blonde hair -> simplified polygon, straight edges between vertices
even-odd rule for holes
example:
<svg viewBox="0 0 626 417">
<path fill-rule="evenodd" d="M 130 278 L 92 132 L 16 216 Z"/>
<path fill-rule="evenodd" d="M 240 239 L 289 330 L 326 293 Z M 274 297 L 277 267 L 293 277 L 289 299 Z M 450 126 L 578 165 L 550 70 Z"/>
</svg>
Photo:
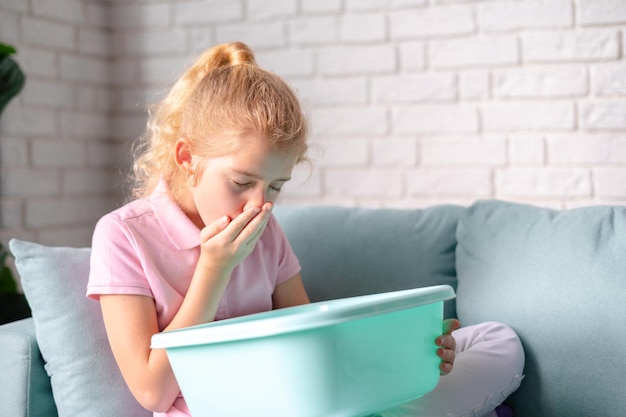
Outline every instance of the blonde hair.
<svg viewBox="0 0 626 417">
<path fill-rule="evenodd" d="M 148 120 L 146 132 L 135 144 L 135 161 L 133 166 L 132 191 L 134 197 L 144 197 L 151 193 L 162 177 L 168 182 L 171 190 L 178 190 L 187 180 L 187 176 L 175 163 L 176 142 L 182 137 L 186 140 L 192 153 L 202 158 L 210 158 L 226 155 L 242 145 L 238 138 L 248 133 L 262 134 L 275 150 L 297 155 L 298 162 L 304 160 L 307 149 L 307 124 L 295 94 L 280 77 L 257 66 L 253 53 L 248 46 L 240 42 L 221 45 L 211 48 L 198 57 L 173 86 L 168 95 L 158 104 Z"/>
</svg>

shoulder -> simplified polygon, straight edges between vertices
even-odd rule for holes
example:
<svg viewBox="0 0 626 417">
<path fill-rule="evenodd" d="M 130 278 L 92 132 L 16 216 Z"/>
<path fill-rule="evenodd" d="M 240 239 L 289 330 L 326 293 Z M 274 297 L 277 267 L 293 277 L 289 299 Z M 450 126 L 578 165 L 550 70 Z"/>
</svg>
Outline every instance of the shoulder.
<svg viewBox="0 0 626 417">
<path fill-rule="evenodd" d="M 154 213 L 148 201 L 144 199 L 140 199 L 131 202 L 107 214 L 100 218 L 95 227 L 94 234 L 94 244 L 99 240 L 103 240 L 113 242 L 118 242 L 121 235 L 127 235 L 132 234 L 132 231 L 150 224 L 150 218 L 154 218 Z"/>
</svg>

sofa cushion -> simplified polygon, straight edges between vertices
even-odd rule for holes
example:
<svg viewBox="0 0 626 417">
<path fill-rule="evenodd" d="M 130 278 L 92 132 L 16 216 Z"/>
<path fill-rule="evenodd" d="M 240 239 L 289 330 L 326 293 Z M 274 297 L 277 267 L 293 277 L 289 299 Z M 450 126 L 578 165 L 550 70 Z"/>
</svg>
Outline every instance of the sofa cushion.
<svg viewBox="0 0 626 417">
<path fill-rule="evenodd" d="M 483 201 L 474 204 L 461 214 L 457 232 L 457 272 L 458 276 L 457 309 L 460 321 L 465 325 L 494 320 L 508 323 L 519 333 L 526 351 L 525 380 L 510 401 L 520 416 L 550 415 L 573 416 L 614 416 L 623 414 L 626 404 L 621 383 L 626 365 L 624 350 L 626 331 L 621 315 L 626 304 L 626 207 L 597 206 L 561 211 L 498 201 Z"/>
<path fill-rule="evenodd" d="M 456 289 L 456 274 L 454 261 L 456 240 L 455 234 L 458 217 L 463 207 L 444 205 L 425 209 L 372 209 L 331 206 L 277 206 L 274 212 L 301 263 L 303 282 L 312 301 L 317 301 L 434 285 L 447 284 Z M 454 299 L 445 303 L 445 316 L 452 317 L 456 316 Z"/>
<path fill-rule="evenodd" d="M 31 307 L 39 347 L 46 363 L 46 370 L 51 379 L 52 390 L 60 417 L 149 416 L 153 414 L 140 407 L 130 393 L 123 380 L 110 350 L 98 303 L 85 297 L 89 268 L 90 248 L 47 247 L 39 244 L 12 239 L 10 245 L 26 297 Z"/>
</svg>

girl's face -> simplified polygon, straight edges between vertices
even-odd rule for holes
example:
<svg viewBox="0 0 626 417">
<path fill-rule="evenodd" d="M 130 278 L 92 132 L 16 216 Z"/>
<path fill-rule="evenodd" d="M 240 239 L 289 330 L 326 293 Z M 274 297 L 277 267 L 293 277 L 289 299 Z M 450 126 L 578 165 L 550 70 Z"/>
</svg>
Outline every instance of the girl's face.
<svg viewBox="0 0 626 417">
<path fill-rule="evenodd" d="M 226 214 L 232 220 L 248 208 L 255 207 L 261 208 L 265 203 L 276 201 L 283 185 L 291 178 L 292 171 L 297 161 L 297 156 L 272 150 L 264 137 L 253 133 L 242 138 L 243 144 L 239 150 L 224 156 L 209 159 L 205 161 L 198 159 L 198 163 L 204 164 L 198 178 L 179 198 L 182 209 L 198 227 L 202 228 Z M 192 167 L 195 161 L 193 156 L 187 154 L 191 160 L 189 166 Z M 181 160 L 181 150 L 179 145 L 178 156 Z"/>
</svg>

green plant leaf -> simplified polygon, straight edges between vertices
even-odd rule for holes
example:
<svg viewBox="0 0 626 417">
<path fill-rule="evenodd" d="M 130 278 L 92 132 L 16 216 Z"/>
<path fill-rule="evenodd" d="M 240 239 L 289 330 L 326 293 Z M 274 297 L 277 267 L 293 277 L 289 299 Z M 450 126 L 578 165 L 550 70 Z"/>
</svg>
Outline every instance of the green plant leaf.
<svg viewBox="0 0 626 417">
<path fill-rule="evenodd" d="M 25 76 L 16 62 L 7 56 L 0 57 L 0 115 L 4 108 L 12 98 L 20 92 L 25 82 Z"/>
<path fill-rule="evenodd" d="M 13 47 L 12 46 L 1 43 L 0 44 L 0 55 L 9 55 L 14 54 L 16 53 L 16 49 Z"/>
</svg>

